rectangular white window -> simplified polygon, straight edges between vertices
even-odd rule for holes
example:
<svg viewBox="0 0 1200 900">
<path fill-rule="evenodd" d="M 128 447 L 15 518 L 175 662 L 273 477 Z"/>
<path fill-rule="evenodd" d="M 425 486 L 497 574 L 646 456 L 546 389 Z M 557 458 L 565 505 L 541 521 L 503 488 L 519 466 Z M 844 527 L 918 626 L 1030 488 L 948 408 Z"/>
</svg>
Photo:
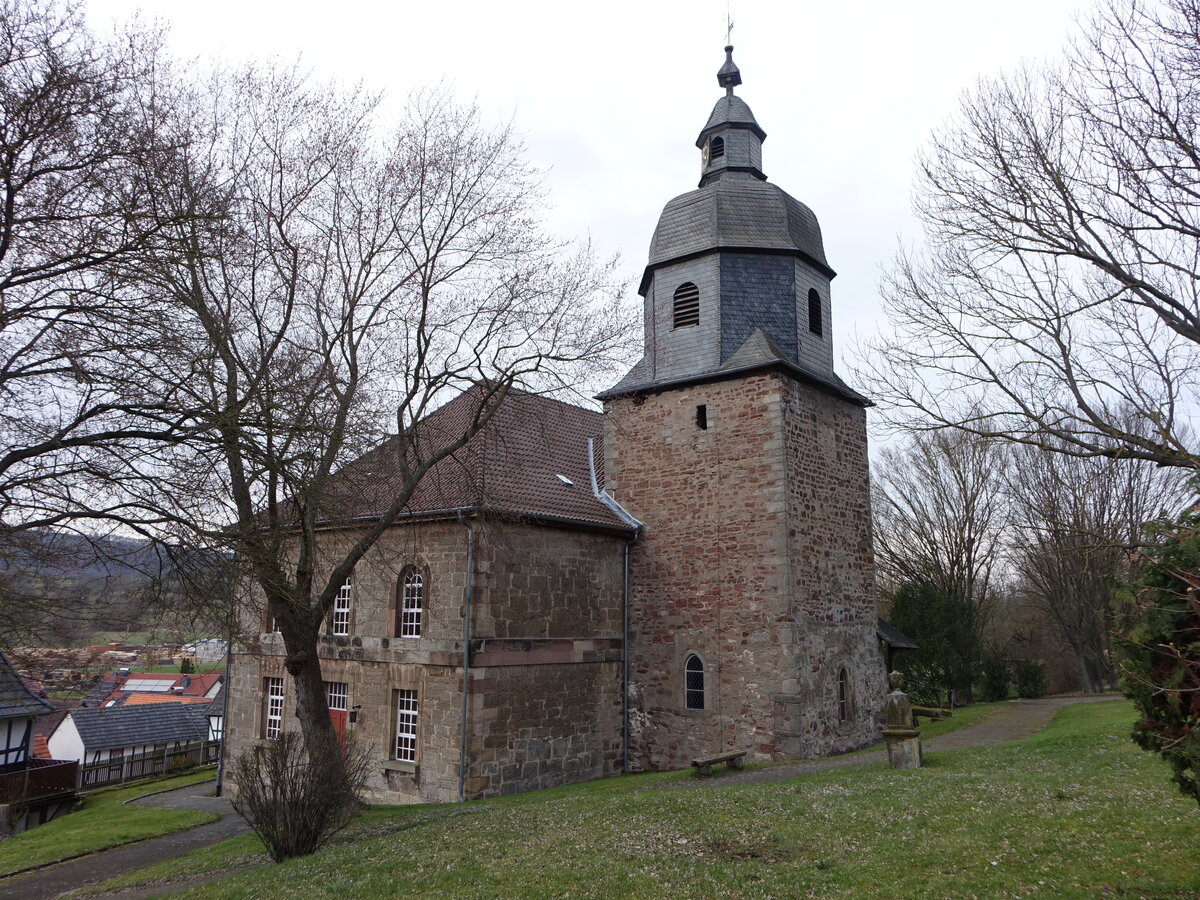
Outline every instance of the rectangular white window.
<svg viewBox="0 0 1200 900">
<path fill-rule="evenodd" d="M 347 706 L 348 688 L 346 683 L 332 682 L 324 682 L 327 698 L 327 704 L 330 710 L 338 710 L 343 711 L 347 710 Z"/>
<path fill-rule="evenodd" d="M 282 677 L 266 677 L 264 681 L 265 707 L 263 737 L 269 739 L 274 739 L 278 737 L 281 731 L 284 696 L 284 687 Z"/>
<path fill-rule="evenodd" d="M 396 690 L 396 729 L 394 758 L 399 761 L 416 762 L 418 708 L 417 690 Z"/>
<path fill-rule="evenodd" d="M 350 635 L 350 617 L 352 586 L 352 578 L 347 578 L 346 582 L 342 585 L 334 601 L 331 634 L 336 635 Z"/>
</svg>

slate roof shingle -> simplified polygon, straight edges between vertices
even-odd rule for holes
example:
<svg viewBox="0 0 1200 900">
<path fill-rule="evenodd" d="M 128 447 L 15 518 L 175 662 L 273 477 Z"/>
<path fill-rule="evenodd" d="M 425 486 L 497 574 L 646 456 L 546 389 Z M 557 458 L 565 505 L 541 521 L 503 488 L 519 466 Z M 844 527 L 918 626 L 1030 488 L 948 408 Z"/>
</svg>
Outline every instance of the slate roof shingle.
<svg viewBox="0 0 1200 900">
<path fill-rule="evenodd" d="M 124 748 L 173 742 L 205 740 L 207 736 L 207 723 L 204 704 L 164 703 L 149 705 L 75 709 L 68 712 L 88 751 Z"/>
<path fill-rule="evenodd" d="M 0 654 L 0 719 L 30 716 L 39 716 L 53 711 L 53 707 L 32 694 L 1 652 Z"/>
<path fill-rule="evenodd" d="M 714 106 L 712 111 L 696 142 L 697 147 L 702 146 L 705 137 L 710 131 L 723 125 L 733 124 L 747 126 L 757 134 L 760 140 L 765 139 L 766 135 L 757 122 L 755 117 L 749 106 L 739 95 L 727 95 L 719 99 Z"/>
<path fill-rule="evenodd" d="M 223 716 L 225 711 L 224 708 L 224 688 L 222 688 L 209 702 L 206 708 L 206 716 Z"/>
<path fill-rule="evenodd" d="M 877 633 L 880 639 L 895 649 L 919 649 L 919 645 L 881 617 L 877 618 Z"/>
<path fill-rule="evenodd" d="M 828 270 L 819 223 L 811 209 L 772 183 L 753 180 L 722 180 L 671 199 L 664 208 L 651 241 L 647 271 L 678 258 L 719 248 L 749 248 L 802 254 Z M 644 295 L 649 279 L 644 276 L 641 288 Z"/>
<path fill-rule="evenodd" d="M 852 402 L 865 407 L 872 405 L 871 401 L 849 387 L 836 373 L 816 371 L 794 360 L 773 340 L 760 329 L 755 329 L 739 349 L 718 370 L 668 379 L 656 379 L 651 376 L 652 369 L 645 356 L 614 386 L 597 395 L 598 399 L 608 399 L 645 390 L 656 390 L 676 385 L 728 377 L 750 370 L 772 366 L 781 366 L 804 380 L 815 383 Z"/>
</svg>

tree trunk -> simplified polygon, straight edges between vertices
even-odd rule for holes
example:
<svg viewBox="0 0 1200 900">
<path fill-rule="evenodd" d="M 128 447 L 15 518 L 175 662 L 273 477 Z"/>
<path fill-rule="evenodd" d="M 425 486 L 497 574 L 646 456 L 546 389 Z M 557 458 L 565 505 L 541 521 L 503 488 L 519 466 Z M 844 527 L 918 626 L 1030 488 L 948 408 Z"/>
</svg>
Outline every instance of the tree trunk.
<svg viewBox="0 0 1200 900">
<path fill-rule="evenodd" d="M 1088 694 L 1094 693 L 1086 657 L 1083 649 L 1077 649 L 1076 654 L 1081 680 L 1081 693 Z"/>
<path fill-rule="evenodd" d="M 293 654 L 289 652 L 286 664 L 292 677 L 296 692 L 296 705 L 295 714 L 305 739 L 306 747 L 311 751 L 319 744 L 332 740 L 334 736 L 314 636 L 310 639 L 303 655 L 297 654 L 293 664 Z"/>
<path fill-rule="evenodd" d="M 329 746 L 335 739 L 317 649 L 320 625 L 311 625 L 306 618 L 293 612 L 294 607 L 284 607 L 276 617 L 284 642 L 286 651 L 284 665 L 291 678 L 296 700 L 295 715 L 307 750 L 312 753 Z"/>
</svg>

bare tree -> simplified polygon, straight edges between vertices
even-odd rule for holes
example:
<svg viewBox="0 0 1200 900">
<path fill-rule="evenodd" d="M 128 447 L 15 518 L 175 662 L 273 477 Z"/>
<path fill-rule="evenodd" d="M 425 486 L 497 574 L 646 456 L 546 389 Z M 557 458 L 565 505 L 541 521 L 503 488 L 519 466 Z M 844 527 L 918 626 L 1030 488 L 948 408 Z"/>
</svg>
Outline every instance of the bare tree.
<svg viewBox="0 0 1200 900">
<path fill-rule="evenodd" d="M 1117 462 L 1100 458 L 1083 459 L 1022 447 L 1009 471 L 1008 488 L 1014 512 L 1013 561 L 1026 595 L 1049 613 L 1061 636 L 1074 653 L 1082 691 L 1091 693 L 1114 679 L 1109 638 L 1112 626 L 1111 596 L 1116 585 L 1132 576 L 1130 560 L 1143 538 L 1141 531 L 1143 522 L 1178 512 L 1185 492 L 1184 479 L 1175 471 L 1132 461 Z"/>
<path fill-rule="evenodd" d="M 122 269 L 160 242 L 168 220 L 150 190 L 150 176 L 175 154 L 160 129 L 155 87 L 159 53 L 156 35 L 129 30 L 102 42 L 85 29 L 78 6 L 49 0 L 0 0 L 0 444 L 0 539 L 18 529 L 55 525 L 82 516 L 122 515 L 119 499 L 102 487 L 118 468 L 112 462 L 143 441 L 174 437 L 179 415 L 161 389 L 151 393 L 125 362 L 152 343 L 154 312 L 122 276 Z"/>
<path fill-rule="evenodd" d="M 1003 558 L 1008 514 L 1003 489 L 1007 453 L 1002 446 L 965 434 L 949 432 L 915 433 L 903 447 L 884 449 L 874 470 L 873 507 L 877 561 L 881 573 L 894 584 L 926 582 L 943 594 L 966 601 L 980 630 L 986 628 L 993 604 L 993 582 Z"/>
<path fill-rule="evenodd" d="M 388 127 L 375 98 L 315 85 L 299 72 L 272 68 L 219 75 L 177 105 L 191 132 L 181 146 L 188 155 L 160 186 L 157 198 L 180 223 L 147 274 L 147 294 L 174 312 L 159 352 L 176 360 L 166 374 L 155 359 L 140 369 L 141 377 L 180 397 L 183 410 L 203 409 L 190 440 L 126 462 L 132 475 L 144 477 L 144 504 L 173 504 L 170 515 L 230 548 L 284 638 L 286 668 L 295 683 L 296 714 L 310 752 L 318 752 L 332 733 L 317 651 L 319 634 L 336 597 L 357 563 L 391 526 L 430 467 L 467 444 L 515 387 L 543 392 L 586 384 L 589 374 L 614 367 L 624 356 L 631 323 L 610 280 L 612 268 L 547 238 L 540 229 L 541 186 L 511 130 L 483 128 L 478 112 L 432 91 L 415 96 L 396 125 Z M 465 390 L 473 400 L 466 417 L 433 441 L 418 426 L 431 410 Z M 386 439 L 389 490 L 383 497 L 373 471 L 357 481 L 344 467 Z"/>
<path fill-rule="evenodd" d="M 958 122 L 938 135 L 921 159 L 916 208 L 926 227 L 927 251 L 901 255 L 883 286 L 893 333 L 876 341 L 861 376 L 881 399 L 893 422 L 919 428 L 955 428 L 1084 457 L 1132 458 L 1192 469 L 1200 467 L 1200 453 L 1193 428 L 1200 375 L 1200 73 L 1200 3 L 1195 0 L 1110 0 L 1067 52 L 1063 64 L 984 82 L 964 99 Z"/>
</svg>

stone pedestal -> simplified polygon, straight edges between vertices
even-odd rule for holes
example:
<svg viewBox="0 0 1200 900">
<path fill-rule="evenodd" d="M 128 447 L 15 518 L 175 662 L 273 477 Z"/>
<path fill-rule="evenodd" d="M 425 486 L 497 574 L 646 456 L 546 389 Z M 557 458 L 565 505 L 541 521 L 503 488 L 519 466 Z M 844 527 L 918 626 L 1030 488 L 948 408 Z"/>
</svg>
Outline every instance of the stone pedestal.
<svg viewBox="0 0 1200 900">
<path fill-rule="evenodd" d="M 921 744 L 918 731 L 911 729 L 884 729 L 890 768 L 898 769 L 917 769 L 923 765 L 923 757 Z"/>
</svg>

